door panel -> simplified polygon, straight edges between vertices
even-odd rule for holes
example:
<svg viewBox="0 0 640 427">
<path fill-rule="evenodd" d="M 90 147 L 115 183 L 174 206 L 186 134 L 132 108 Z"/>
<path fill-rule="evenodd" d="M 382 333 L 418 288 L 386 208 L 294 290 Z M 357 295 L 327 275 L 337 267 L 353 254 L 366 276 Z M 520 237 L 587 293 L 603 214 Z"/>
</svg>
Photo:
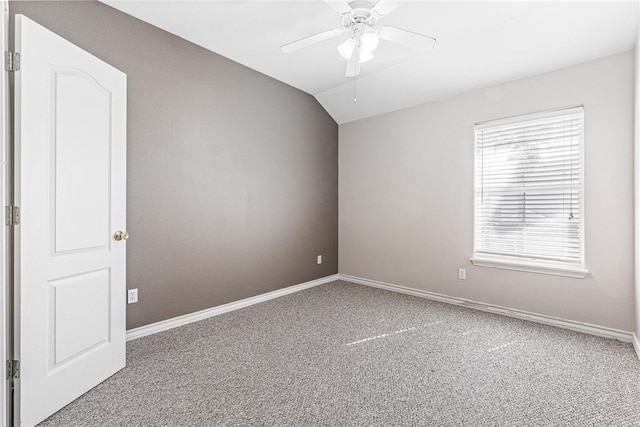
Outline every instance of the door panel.
<svg viewBox="0 0 640 427">
<path fill-rule="evenodd" d="M 21 365 L 21 374 L 16 386 L 18 422 L 23 426 L 35 425 L 125 366 L 125 267 L 126 241 L 113 241 L 114 232 L 125 229 L 126 113 L 126 75 L 23 16 L 16 16 L 16 50 L 21 56 L 21 68 L 15 75 L 15 130 L 15 185 L 16 203 L 21 209 L 21 223 L 15 227 L 16 305 L 15 350 Z"/>
<path fill-rule="evenodd" d="M 56 369 L 111 341 L 110 332 L 110 269 L 106 268 L 98 271 L 84 273 L 73 276 L 50 281 L 50 321 L 51 333 L 49 337 L 50 349 L 50 370 Z M 76 305 L 78 300 L 84 303 L 80 306 Z"/>
<path fill-rule="evenodd" d="M 54 134 L 50 142 L 55 145 L 50 149 L 55 154 L 52 158 L 52 190 L 55 197 L 53 215 L 54 247 L 55 253 L 96 249 L 105 249 L 109 242 L 109 233 L 110 201 L 109 197 L 110 167 L 109 155 L 110 149 L 110 114 L 111 108 L 110 93 L 87 75 L 79 73 L 74 70 L 52 70 L 53 92 L 51 110 L 56 113 Z"/>
</svg>

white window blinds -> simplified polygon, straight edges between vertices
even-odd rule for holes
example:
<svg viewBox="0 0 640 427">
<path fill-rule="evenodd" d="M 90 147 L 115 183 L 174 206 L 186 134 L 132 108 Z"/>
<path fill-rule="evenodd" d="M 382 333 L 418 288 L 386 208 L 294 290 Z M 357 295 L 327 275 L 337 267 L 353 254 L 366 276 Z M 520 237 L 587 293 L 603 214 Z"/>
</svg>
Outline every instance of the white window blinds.
<svg viewBox="0 0 640 427">
<path fill-rule="evenodd" d="M 580 266 L 584 266 L 583 153 L 583 139 L 584 115 L 582 107 L 527 116 L 477 125 L 475 129 L 476 158 L 475 163 L 475 230 L 474 247 L 475 257 L 506 257 L 542 263 L 558 263 Z"/>
</svg>

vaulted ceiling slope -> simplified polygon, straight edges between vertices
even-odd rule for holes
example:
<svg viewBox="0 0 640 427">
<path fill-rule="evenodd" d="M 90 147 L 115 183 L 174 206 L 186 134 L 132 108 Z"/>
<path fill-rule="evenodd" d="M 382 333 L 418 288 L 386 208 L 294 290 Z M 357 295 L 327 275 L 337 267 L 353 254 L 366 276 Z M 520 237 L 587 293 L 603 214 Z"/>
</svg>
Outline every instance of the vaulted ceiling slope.
<svg viewBox="0 0 640 427">
<path fill-rule="evenodd" d="M 287 54 L 280 52 L 280 45 L 339 26 L 339 15 L 322 1 L 181 1 L 105 1 L 111 6 L 315 96 L 332 117 L 340 124 L 444 98 L 472 90 L 569 66 L 633 49 L 638 25 L 638 1 L 601 1 L 577 2 L 549 1 L 523 2 L 401 1 L 398 8 L 380 22 L 437 38 L 435 48 L 427 53 L 420 53 L 382 40 L 372 61 L 364 63 L 356 81 L 345 77 L 345 61 L 335 49 L 348 35 L 325 41 L 305 49 Z M 357 102 L 353 102 L 355 85 Z"/>
</svg>

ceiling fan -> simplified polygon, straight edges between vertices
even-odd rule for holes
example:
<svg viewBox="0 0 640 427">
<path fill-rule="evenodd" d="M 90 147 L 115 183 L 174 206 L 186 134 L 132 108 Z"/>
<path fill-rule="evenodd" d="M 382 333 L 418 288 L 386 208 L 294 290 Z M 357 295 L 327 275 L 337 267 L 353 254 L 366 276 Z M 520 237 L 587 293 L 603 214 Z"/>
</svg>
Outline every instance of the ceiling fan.
<svg viewBox="0 0 640 427">
<path fill-rule="evenodd" d="M 436 42 L 435 38 L 398 28 L 376 24 L 379 20 L 396 9 L 398 5 L 388 0 L 356 0 L 348 2 L 344 0 L 323 0 L 326 4 L 340 14 L 340 28 L 325 31 L 281 46 L 281 52 L 290 53 L 326 40 L 338 37 L 345 33 L 349 33 L 349 38 L 337 47 L 339 54 L 347 60 L 345 76 L 354 77 L 360 73 L 362 63 L 374 58 L 373 52 L 378 46 L 380 39 L 392 42 L 422 52 L 432 49 Z"/>
</svg>

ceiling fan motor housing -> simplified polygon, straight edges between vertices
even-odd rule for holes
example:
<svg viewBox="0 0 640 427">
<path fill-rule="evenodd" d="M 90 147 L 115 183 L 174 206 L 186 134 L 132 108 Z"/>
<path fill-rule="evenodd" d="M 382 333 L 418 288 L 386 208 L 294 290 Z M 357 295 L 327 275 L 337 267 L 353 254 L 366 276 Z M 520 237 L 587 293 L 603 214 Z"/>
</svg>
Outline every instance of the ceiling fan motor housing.
<svg viewBox="0 0 640 427">
<path fill-rule="evenodd" d="M 357 29 L 356 26 L 362 27 L 365 26 L 373 26 L 377 18 L 376 14 L 372 12 L 374 3 L 366 0 L 356 0 L 349 3 L 351 11 L 342 15 L 342 27 L 348 29 Z"/>
<path fill-rule="evenodd" d="M 347 3 L 355 13 L 356 10 L 365 10 L 369 12 L 370 13 L 372 8 L 373 8 L 375 3 L 371 1 L 365 0 L 355 0 Z"/>
</svg>

